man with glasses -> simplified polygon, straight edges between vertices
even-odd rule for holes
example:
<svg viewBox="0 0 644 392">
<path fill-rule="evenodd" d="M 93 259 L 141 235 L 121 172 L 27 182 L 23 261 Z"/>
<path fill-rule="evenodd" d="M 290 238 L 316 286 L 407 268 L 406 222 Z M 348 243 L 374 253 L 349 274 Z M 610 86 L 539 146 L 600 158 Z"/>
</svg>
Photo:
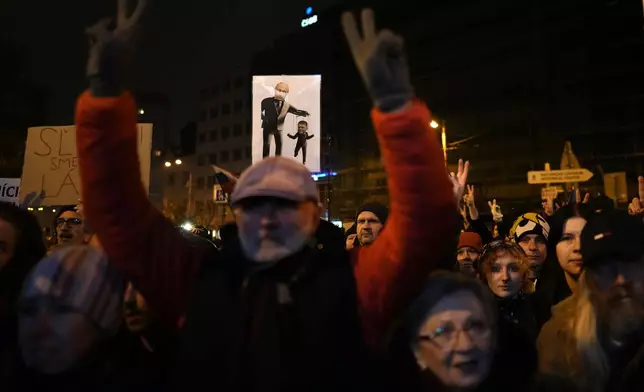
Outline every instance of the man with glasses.
<svg viewBox="0 0 644 392">
<path fill-rule="evenodd" d="M 85 242 L 85 233 L 82 219 L 78 211 L 76 206 L 66 206 L 61 208 L 56 217 L 55 222 L 56 244 L 59 245 L 64 245 L 81 244 Z"/>
</svg>

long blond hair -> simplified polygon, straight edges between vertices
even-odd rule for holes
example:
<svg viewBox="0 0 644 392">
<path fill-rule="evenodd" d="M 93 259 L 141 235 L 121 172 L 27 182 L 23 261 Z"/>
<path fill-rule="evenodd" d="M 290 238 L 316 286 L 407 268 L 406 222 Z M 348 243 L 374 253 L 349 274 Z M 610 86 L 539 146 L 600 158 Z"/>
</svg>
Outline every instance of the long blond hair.
<svg viewBox="0 0 644 392">
<path fill-rule="evenodd" d="M 604 386 L 608 380 L 609 374 L 609 366 L 608 359 L 600 340 L 597 315 L 591 300 L 591 290 L 589 285 L 587 273 L 583 272 L 579 280 L 577 292 L 574 294 L 577 298 L 574 314 L 570 319 L 569 324 L 574 339 L 579 368 L 578 380 L 585 390 L 592 391 L 602 391 Z"/>
</svg>

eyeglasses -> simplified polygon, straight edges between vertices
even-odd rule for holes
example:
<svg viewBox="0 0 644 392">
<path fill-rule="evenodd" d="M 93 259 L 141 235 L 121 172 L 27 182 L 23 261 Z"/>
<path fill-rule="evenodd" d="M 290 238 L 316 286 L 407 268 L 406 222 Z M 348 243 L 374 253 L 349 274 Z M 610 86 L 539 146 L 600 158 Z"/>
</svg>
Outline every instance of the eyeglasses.
<svg viewBox="0 0 644 392">
<path fill-rule="evenodd" d="M 470 341 L 477 345 L 484 344 L 491 336 L 491 329 L 486 323 L 481 320 L 471 320 L 466 323 L 465 326 L 459 328 L 453 322 L 447 322 L 434 330 L 432 333 L 418 336 L 418 339 L 422 341 L 432 342 L 441 348 L 450 348 L 457 342 L 460 334 L 465 333 L 468 337 Z"/>
<path fill-rule="evenodd" d="M 67 225 L 71 227 L 76 226 L 82 224 L 82 223 L 81 219 L 77 218 L 57 218 L 55 222 L 58 228 L 59 227 L 60 227 L 67 223 Z"/>
</svg>

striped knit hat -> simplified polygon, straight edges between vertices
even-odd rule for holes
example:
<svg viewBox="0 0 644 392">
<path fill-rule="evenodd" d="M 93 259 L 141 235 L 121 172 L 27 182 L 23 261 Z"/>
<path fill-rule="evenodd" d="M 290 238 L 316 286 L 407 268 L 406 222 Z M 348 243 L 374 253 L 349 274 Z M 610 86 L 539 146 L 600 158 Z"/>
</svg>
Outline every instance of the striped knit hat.
<svg viewBox="0 0 644 392">
<path fill-rule="evenodd" d="M 61 248 L 55 251 L 40 261 L 34 268 L 24 283 L 20 301 L 41 297 L 56 299 L 58 303 L 66 305 L 84 315 L 97 326 L 109 334 L 116 334 L 121 322 L 124 287 L 124 283 L 119 274 L 109 264 L 105 255 L 91 246 L 85 245 L 75 245 Z"/>
</svg>

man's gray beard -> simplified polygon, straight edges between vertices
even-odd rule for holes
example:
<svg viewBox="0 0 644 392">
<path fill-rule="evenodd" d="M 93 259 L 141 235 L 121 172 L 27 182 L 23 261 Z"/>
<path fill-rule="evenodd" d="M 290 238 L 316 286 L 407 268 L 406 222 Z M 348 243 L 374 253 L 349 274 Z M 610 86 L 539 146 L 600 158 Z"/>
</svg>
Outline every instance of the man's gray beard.
<svg viewBox="0 0 644 392">
<path fill-rule="evenodd" d="M 271 241 L 264 241 L 257 243 L 254 241 L 249 241 L 242 235 L 240 235 L 240 241 L 242 250 L 245 256 L 249 259 L 256 262 L 276 262 L 288 257 L 300 251 L 310 238 L 302 233 L 292 234 L 290 238 L 283 242 Z"/>
</svg>

